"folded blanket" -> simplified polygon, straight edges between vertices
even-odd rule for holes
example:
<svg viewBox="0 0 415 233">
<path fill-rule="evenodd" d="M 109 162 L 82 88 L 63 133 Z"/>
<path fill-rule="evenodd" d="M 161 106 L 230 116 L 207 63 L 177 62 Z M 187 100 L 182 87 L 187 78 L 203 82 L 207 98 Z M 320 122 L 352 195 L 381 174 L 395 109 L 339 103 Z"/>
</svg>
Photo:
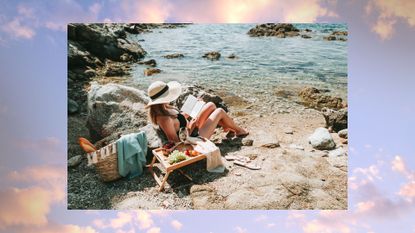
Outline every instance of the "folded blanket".
<svg viewBox="0 0 415 233">
<path fill-rule="evenodd" d="M 122 177 L 126 177 L 128 175 L 130 179 L 142 174 L 143 168 L 146 164 L 147 144 L 147 140 L 146 135 L 143 131 L 139 133 L 133 133 L 126 135 L 124 135 L 119 139 L 117 141 L 118 167 L 119 173 Z"/>
<path fill-rule="evenodd" d="M 208 172 L 221 173 L 225 171 L 225 167 L 223 162 L 222 159 L 221 153 L 218 147 L 212 142 L 208 140 L 205 141 L 199 140 L 197 141 L 196 142 L 196 146 L 193 148 L 197 151 L 206 155 L 207 159 L 207 170 Z"/>
</svg>

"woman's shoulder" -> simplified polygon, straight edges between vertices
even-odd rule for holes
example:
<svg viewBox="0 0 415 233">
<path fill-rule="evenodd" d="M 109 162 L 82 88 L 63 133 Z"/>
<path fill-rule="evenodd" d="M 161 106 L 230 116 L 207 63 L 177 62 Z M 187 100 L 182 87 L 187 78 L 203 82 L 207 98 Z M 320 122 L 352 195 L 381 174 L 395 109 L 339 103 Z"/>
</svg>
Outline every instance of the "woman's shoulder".
<svg viewBox="0 0 415 233">
<path fill-rule="evenodd" d="M 161 115 L 156 117 L 157 119 L 157 121 L 158 123 L 172 120 L 174 117 L 175 116 L 167 115 Z"/>
</svg>

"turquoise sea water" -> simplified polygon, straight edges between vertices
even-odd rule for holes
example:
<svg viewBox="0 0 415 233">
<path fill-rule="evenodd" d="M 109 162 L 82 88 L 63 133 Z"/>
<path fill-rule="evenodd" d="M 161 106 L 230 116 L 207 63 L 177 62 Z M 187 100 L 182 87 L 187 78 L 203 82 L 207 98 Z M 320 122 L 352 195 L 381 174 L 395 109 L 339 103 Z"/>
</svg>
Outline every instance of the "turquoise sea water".
<svg viewBox="0 0 415 233">
<path fill-rule="evenodd" d="M 177 80 L 184 83 L 196 83 L 208 86 L 215 89 L 231 89 L 236 87 L 247 92 L 253 88 L 264 90 L 278 86 L 291 85 L 311 85 L 330 89 L 345 97 L 347 88 L 347 42 L 339 41 L 327 41 L 322 38 L 335 30 L 347 31 L 347 26 L 343 24 L 294 24 L 298 29 L 310 28 L 312 32 L 308 34 L 313 38 L 307 39 L 299 37 L 286 38 L 266 37 L 251 37 L 246 34 L 256 24 L 193 24 L 183 28 L 171 29 L 156 29 L 151 33 L 130 36 L 137 40 L 144 40 L 139 42 L 148 53 L 145 60 L 152 59 L 157 60 L 157 67 L 161 69 L 163 73 L 148 77 L 143 76 L 144 65 L 137 65 L 134 69 L 134 79 L 145 88 L 151 82 L 155 80 Z M 212 61 L 202 58 L 203 54 L 210 51 L 219 51 L 222 55 L 219 61 Z M 179 59 L 166 59 L 161 56 L 173 53 L 182 53 L 186 57 Z M 239 58 L 230 60 L 226 57 L 233 53 Z"/>
</svg>

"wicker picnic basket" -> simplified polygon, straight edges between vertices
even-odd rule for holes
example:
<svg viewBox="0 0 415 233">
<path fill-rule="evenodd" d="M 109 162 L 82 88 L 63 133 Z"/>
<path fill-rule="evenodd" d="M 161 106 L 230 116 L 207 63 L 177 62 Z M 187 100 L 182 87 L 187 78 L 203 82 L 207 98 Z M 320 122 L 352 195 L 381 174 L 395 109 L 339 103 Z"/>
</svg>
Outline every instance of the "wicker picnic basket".
<svg viewBox="0 0 415 233">
<path fill-rule="evenodd" d="M 94 152 L 87 154 L 88 160 L 89 165 L 93 164 L 101 178 L 104 182 L 108 182 L 116 180 L 121 177 L 118 171 L 118 158 L 116 146 L 116 141 Z"/>
</svg>

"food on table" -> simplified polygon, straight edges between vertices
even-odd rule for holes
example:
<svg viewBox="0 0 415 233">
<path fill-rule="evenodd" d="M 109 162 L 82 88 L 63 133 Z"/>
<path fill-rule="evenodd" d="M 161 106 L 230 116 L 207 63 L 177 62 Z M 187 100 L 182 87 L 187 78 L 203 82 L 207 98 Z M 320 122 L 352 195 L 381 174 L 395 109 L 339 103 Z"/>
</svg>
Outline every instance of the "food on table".
<svg viewBox="0 0 415 233">
<path fill-rule="evenodd" d="M 169 155 L 169 151 L 168 150 L 163 148 L 163 150 L 161 150 L 164 156 L 168 156 Z"/>
<path fill-rule="evenodd" d="M 169 142 L 164 145 L 163 146 L 164 149 L 169 149 L 175 146 L 175 143 L 173 142 Z"/>
<path fill-rule="evenodd" d="M 199 153 L 197 151 L 193 150 L 191 152 L 192 157 L 193 156 L 197 156 Z"/>
<path fill-rule="evenodd" d="M 187 159 L 187 155 L 186 157 L 185 153 L 181 152 L 177 150 L 175 150 L 169 155 L 168 160 L 170 164 L 172 164 L 180 162 Z"/>
<path fill-rule="evenodd" d="M 185 155 L 192 157 L 194 157 L 200 155 L 200 153 L 194 150 L 187 150 L 183 153 L 185 153 Z"/>
</svg>

